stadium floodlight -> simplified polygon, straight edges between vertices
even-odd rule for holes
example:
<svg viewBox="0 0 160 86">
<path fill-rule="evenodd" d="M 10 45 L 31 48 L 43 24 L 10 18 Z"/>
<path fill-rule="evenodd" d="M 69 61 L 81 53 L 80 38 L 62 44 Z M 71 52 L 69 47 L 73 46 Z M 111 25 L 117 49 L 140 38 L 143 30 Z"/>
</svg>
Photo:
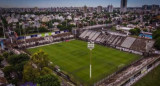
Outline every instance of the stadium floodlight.
<svg viewBox="0 0 160 86">
<path fill-rule="evenodd" d="M 94 50 L 94 42 L 88 42 L 88 49 L 92 50 L 93 48 Z"/>
<path fill-rule="evenodd" d="M 94 42 L 88 42 L 88 49 L 90 49 L 90 79 L 91 77 L 91 61 L 92 51 L 94 48 Z"/>
</svg>

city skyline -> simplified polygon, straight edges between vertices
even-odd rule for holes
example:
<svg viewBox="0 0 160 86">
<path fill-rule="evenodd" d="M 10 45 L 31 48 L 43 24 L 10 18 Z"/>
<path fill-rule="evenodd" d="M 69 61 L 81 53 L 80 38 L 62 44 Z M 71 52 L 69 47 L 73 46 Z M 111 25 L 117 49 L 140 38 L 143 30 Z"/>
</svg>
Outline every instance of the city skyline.
<svg viewBox="0 0 160 86">
<path fill-rule="evenodd" d="M 11 8 L 13 7 L 18 8 L 25 7 L 23 8 L 38 7 L 46 8 L 51 7 L 72 7 L 70 6 L 75 7 L 81 7 L 85 5 L 89 7 L 95 7 L 100 6 L 107 7 L 107 6 L 112 4 L 115 7 L 120 7 L 120 4 L 121 0 L 0 0 L 0 7 Z M 159 0 L 152 0 L 154 1 L 148 0 L 128 0 L 128 4 L 127 7 L 141 7 L 143 5 L 147 5 L 156 4 L 160 5 L 160 4 Z"/>
</svg>

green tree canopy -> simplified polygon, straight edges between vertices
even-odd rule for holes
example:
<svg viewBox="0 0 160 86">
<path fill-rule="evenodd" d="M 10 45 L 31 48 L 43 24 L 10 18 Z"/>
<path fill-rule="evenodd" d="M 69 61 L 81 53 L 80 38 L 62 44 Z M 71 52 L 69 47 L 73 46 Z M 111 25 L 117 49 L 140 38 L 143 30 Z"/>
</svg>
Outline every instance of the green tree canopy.
<svg viewBox="0 0 160 86">
<path fill-rule="evenodd" d="M 156 38 L 160 37 L 160 30 L 158 28 L 157 30 L 153 32 L 153 39 L 158 39 Z"/>
<path fill-rule="evenodd" d="M 48 56 L 48 54 L 41 50 L 40 50 L 36 53 L 34 53 L 31 57 L 31 61 L 35 64 L 36 64 L 37 67 L 41 69 L 44 67 L 48 67 L 50 62 Z"/>
<path fill-rule="evenodd" d="M 4 58 L 8 58 L 9 54 L 8 52 L 4 52 L 3 55 Z"/>
<path fill-rule="evenodd" d="M 30 61 L 24 66 L 23 75 L 23 81 L 26 82 L 30 82 L 28 81 L 32 82 L 37 81 L 38 77 L 43 76 L 49 74 L 53 74 L 52 68 L 53 66 L 50 62 L 48 56 L 48 54 L 41 50 L 37 51 L 39 52 L 34 53 L 31 57 Z M 46 86 L 48 86 L 47 84 Z"/>
<path fill-rule="evenodd" d="M 1 60 L 2 62 L 4 58 L 1 54 L 0 57 L 0 62 L 1 64 Z"/>
<path fill-rule="evenodd" d="M 48 29 L 44 27 L 37 28 L 39 29 L 39 32 L 48 32 L 49 30 Z"/>
<path fill-rule="evenodd" d="M 155 46 L 156 48 L 160 50 L 160 36 L 156 39 Z"/>
<path fill-rule="evenodd" d="M 18 55 L 13 55 L 9 56 L 7 60 L 10 64 L 15 65 L 25 61 L 28 61 L 30 57 L 26 54 L 22 54 Z"/>
<path fill-rule="evenodd" d="M 14 70 L 13 66 L 6 66 L 3 70 L 4 73 L 6 78 L 9 77 L 10 73 Z"/>
<path fill-rule="evenodd" d="M 55 76 L 52 74 L 48 74 L 46 75 L 40 76 L 36 79 L 35 83 L 36 81 L 39 85 L 40 83 L 40 86 L 60 86 L 60 83 L 56 76 Z"/>
<path fill-rule="evenodd" d="M 56 27 L 59 28 L 61 30 L 67 30 L 71 31 L 73 26 L 74 27 L 76 26 L 71 24 L 70 24 L 66 26 L 67 25 L 62 25 L 60 24 Z"/>
<path fill-rule="evenodd" d="M 31 82 L 29 81 L 33 82 L 35 78 L 36 78 L 41 75 L 40 74 L 40 73 L 38 69 L 34 68 L 31 62 L 29 62 L 24 66 L 23 75 L 23 81 L 26 82 Z"/>
<path fill-rule="evenodd" d="M 130 35 L 139 35 L 141 31 L 139 28 L 135 28 L 128 31 L 132 34 Z"/>
<path fill-rule="evenodd" d="M 156 40 L 155 44 L 155 48 L 160 50 L 160 29 L 158 27 L 157 30 L 152 33 L 154 34 L 152 36 L 154 37 L 152 38 Z"/>
<path fill-rule="evenodd" d="M 144 33 L 145 32 L 149 31 L 147 29 L 143 29 Z"/>
<path fill-rule="evenodd" d="M 22 74 L 23 68 L 27 61 L 29 60 L 29 56 L 25 54 L 15 55 L 16 54 L 6 53 L 7 58 L 8 56 L 7 60 L 10 65 L 10 66 L 5 67 L 3 70 L 4 73 L 6 78 L 7 79 L 9 83 L 13 83 L 17 85 L 18 82 L 22 80 Z M 16 76 L 13 78 L 12 75 Z"/>
</svg>

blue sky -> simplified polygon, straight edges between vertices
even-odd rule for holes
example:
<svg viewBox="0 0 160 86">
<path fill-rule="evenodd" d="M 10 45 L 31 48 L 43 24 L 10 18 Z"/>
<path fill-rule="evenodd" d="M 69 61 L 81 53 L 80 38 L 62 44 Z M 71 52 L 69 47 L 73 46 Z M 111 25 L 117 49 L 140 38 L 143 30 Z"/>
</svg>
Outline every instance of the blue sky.
<svg viewBox="0 0 160 86">
<path fill-rule="evenodd" d="M 100 5 L 104 7 L 106 7 L 110 4 L 111 4 L 115 7 L 120 7 L 120 0 L 0 0 L 0 7 L 37 7 L 35 6 L 40 7 L 63 7 L 68 6 L 66 7 L 74 6 L 72 7 L 76 6 L 77 7 L 84 6 L 84 5 L 96 7 L 96 6 Z M 140 7 L 145 4 L 156 4 L 160 5 L 160 0 L 128 0 L 128 7 Z"/>
</svg>

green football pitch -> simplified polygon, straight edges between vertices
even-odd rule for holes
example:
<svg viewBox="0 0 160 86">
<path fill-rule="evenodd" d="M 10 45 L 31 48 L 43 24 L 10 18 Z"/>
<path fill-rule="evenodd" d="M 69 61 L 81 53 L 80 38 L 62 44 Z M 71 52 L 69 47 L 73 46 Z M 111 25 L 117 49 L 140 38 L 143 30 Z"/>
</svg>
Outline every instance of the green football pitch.
<svg viewBox="0 0 160 86">
<path fill-rule="evenodd" d="M 74 40 L 72 41 L 59 43 L 57 44 L 48 45 L 35 48 L 27 49 L 32 53 L 33 53 L 41 49 L 47 53 L 48 53 L 50 59 L 54 64 L 59 66 L 61 70 L 65 71 L 67 73 L 72 76 L 75 80 L 85 85 L 92 84 L 98 81 L 115 72 L 120 68 L 138 59 L 141 56 L 125 52 L 120 51 L 112 48 L 110 48 L 95 44 L 95 48 L 92 51 L 92 77 L 90 80 L 89 75 L 89 66 L 90 58 L 89 60 L 90 55 L 90 51 L 87 47 L 87 42 L 82 41 L 78 40 Z"/>
</svg>

